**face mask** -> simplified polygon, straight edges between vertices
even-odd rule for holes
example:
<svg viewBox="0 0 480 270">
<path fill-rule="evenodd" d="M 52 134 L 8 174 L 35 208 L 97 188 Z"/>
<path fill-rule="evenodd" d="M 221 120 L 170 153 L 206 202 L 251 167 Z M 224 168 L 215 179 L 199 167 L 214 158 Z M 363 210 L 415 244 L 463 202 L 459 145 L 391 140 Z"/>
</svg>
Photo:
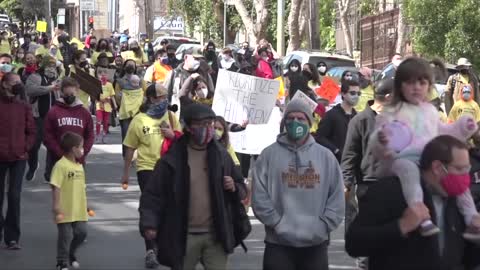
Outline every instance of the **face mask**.
<svg viewBox="0 0 480 270">
<path fill-rule="evenodd" d="M 199 69 L 200 65 L 200 61 L 196 60 L 194 60 L 193 62 L 192 60 L 191 67 L 192 69 L 190 70 L 194 71 Z"/>
<path fill-rule="evenodd" d="M 161 63 L 167 65 L 169 62 L 168 57 L 161 57 Z"/>
<path fill-rule="evenodd" d="M 99 48 L 102 50 L 105 50 L 107 47 L 108 46 L 102 43 Z"/>
<path fill-rule="evenodd" d="M 206 88 L 202 88 L 198 90 L 197 91 L 197 95 L 201 98 L 206 98 L 208 94 L 208 89 Z M 200 96 L 201 95 L 203 96 Z"/>
<path fill-rule="evenodd" d="M 151 104 L 149 108 L 146 113 L 148 115 L 153 118 L 160 118 L 166 113 L 168 106 L 168 100 L 164 100 L 157 104 Z"/>
<path fill-rule="evenodd" d="M 270 58 L 266 57 L 262 57 L 263 60 L 268 62 L 268 59 Z"/>
<path fill-rule="evenodd" d="M 441 184 L 443 188 L 448 195 L 452 197 L 460 195 L 464 193 L 469 188 L 471 180 L 470 176 L 468 173 L 460 175 L 457 175 L 449 173 L 448 172 L 444 166 L 443 168 L 447 174 L 441 181 Z"/>
<path fill-rule="evenodd" d="M 222 137 L 224 133 L 225 132 L 221 130 L 215 129 L 215 138 L 216 140 L 220 140 Z"/>
<path fill-rule="evenodd" d="M 392 62 L 395 67 L 398 67 L 402 62 L 402 60 L 395 60 Z"/>
<path fill-rule="evenodd" d="M 464 92 L 462 95 L 463 100 L 466 101 L 470 100 L 471 96 L 471 93 L 469 92 Z"/>
<path fill-rule="evenodd" d="M 202 146 L 206 145 L 213 139 L 214 135 L 215 132 L 213 127 L 198 127 L 194 128 L 191 128 L 192 134 L 191 134 L 194 141 L 196 145 Z"/>
<path fill-rule="evenodd" d="M 11 64 L 0 64 L 0 72 L 4 73 L 8 73 L 12 71 L 13 67 Z"/>
<path fill-rule="evenodd" d="M 465 75 L 469 74 L 469 70 L 467 69 L 464 69 L 460 70 L 460 73 L 464 75 Z"/>
<path fill-rule="evenodd" d="M 103 86 L 104 85 L 108 82 L 106 81 L 108 81 L 107 76 L 103 75 L 101 76 L 99 77 L 101 78 L 99 78 Z"/>
<path fill-rule="evenodd" d="M 175 53 L 169 53 L 167 54 L 168 58 L 174 58 L 175 57 Z"/>
<path fill-rule="evenodd" d="M 295 120 L 286 123 L 286 128 L 288 137 L 294 141 L 297 141 L 304 138 L 308 134 L 309 130 L 309 129 L 308 125 L 299 121 Z"/>
<path fill-rule="evenodd" d="M 90 47 L 93 48 L 95 48 L 96 47 L 96 43 L 90 43 Z"/>
<path fill-rule="evenodd" d="M 359 80 L 360 88 L 363 89 L 369 86 L 370 82 L 370 81 L 362 77 L 361 76 Z"/>
<path fill-rule="evenodd" d="M 18 53 L 17 58 L 22 59 L 23 59 L 25 55 L 23 54 L 19 54 Z"/>
<path fill-rule="evenodd" d="M 297 72 L 298 71 L 298 67 L 296 66 L 291 66 L 290 69 L 292 72 Z"/>
<path fill-rule="evenodd" d="M 353 96 L 349 94 L 348 93 L 345 97 L 346 102 L 351 106 L 356 106 L 358 104 L 360 96 L 358 95 Z"/>
<path fill-rule="evenodd" d="M 129 65 L 125 67 L 125 72 L 129 74 L 133 74 L 135 70 L 135 68 L 133 66 Z"/>
<path fill-rule="evenodd" d="M 309 71 L 303 70 L 302 73 L 307 80 L 311 80 L 312 79 L 312 75 Z"/>
<path fill-rule="evenodd" d="M 317 68 L 318 72 L 324 74 L 325 73 L 327 68 L 325 66 L 321 66 Z"/>
<path fill-rule="evenodd" d="M 58 77 L 57 76 L 57 72 L 55 68 L 45 68 L 44 73 L 45 77 L 46 77 L 50 79 Z"/>
<path fill-rule="evenodd" d="M 18 83 L 14 85 L 13 85 L 11 90 L 12 94 L 16 95 L 20 94 L 24 92 L 24 88 L 23 84 L 19 83 Z"/>
<path fill-rule="evenodd" d="M 83 61 L 79 63 L 79 67 L 81 68 L 85 68 L 87 66 L 88 62 L 87 61 Z"/>
<path fill-rule="evenodd" d="M 130 49 L 134 51 L 137 50 L 138 50 L 139 47 L 135 46 L 131 46 Z"/>
<path fill-rule="evenodd" d="M 354 78 L 350 75 L 348 75 L 344 77 L 346 81 L 347 80 L 351 80 Z"/>
<path fill-rule="evenodd" d="M 69 96 L 64 96 L 63 98 L 66 104 L 69 105 L 73 104 L 75 102 L 76 98 L 76 96 L 72 95 L 67 95 Z"/>
</svg>

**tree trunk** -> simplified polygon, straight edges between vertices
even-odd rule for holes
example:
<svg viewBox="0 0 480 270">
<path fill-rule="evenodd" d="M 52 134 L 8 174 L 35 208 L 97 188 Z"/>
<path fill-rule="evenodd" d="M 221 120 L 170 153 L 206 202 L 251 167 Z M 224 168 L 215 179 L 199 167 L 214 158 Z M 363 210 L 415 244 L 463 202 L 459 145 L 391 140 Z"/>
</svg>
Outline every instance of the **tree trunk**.
<svg viewBox="0 0 480 270">
<path fill-rule="evenodd" d="M 302 1 L 299 18 L 300 32 L 300 36 L 304 41 L 308 36 L 307 34 L 308 26 L 306 3 L 307 1 Z"/>
<path fill-rule="evenodd" d="M 310 17 L 311 17 L 310 21 L 311 27 L 310 26 L 311 32 L 311 48 L 316 50 L 320 49 L 320 43 L 321 45 L 320 39 L 320 35 L 318 23 L 318 0 L 308 0 L 312 2 L 311 3 Z"/>
<path fill-rule="evenodd" d="M 348 23 L 348 17 L 347 19 L 349 12 L 350 0 L 337 0 L 337 2 L 339 10 L 340 17 L 340 21 L 344 36 L 345 41 L 345 45 L 346 51 L 349 56 L 353 56 L 352 45 L 352 41 L 349 24 Z"/>
<path fill-rule="evenodd" d="M 153 39 L 153 35 L 154 31 L 153 26 L 152 5 L 152 0 L 144 0 L 144 9 L 145 21 L 146 33 L 148 38 Z"/>
<path fill-rule="evenodd" d="M 251 17 L 245 5 L 244 0 L 235 0 L 234 3 L 235 7 L 241 18 L 246 30 L 248 36 L 251 43 L 258 43 L 258 41 L 265 37 L 268 20 L 268 12 L 267 5 L 270 0 L 258 0 L 254 1 L 254 6 L 256 11 L 256 15 L 255 20 Z"/>
<path fill-rule="evenodd" d="M 397 36 L 396 47 L 395 52 L 402 54 L 404 53 L 405 49 L 405 44 L 406 26 L 404 21 L 403 10 L 403 3 L 399 2 L 399 13 L 397 29 Z"/>
<path fill-rule="evenodd" d="M 299 49 L 301 45 L 300 27 L 299 23 L 299 19 L 300 11 L 302 3 L 302 0 L 292 0 L 291 5 L 290 11 L 288 19 L 289 42 L 287 49 L 287 52 L 290 52 Z M 309 0 L 304 0 L 307 1 Z"/>
</svg>

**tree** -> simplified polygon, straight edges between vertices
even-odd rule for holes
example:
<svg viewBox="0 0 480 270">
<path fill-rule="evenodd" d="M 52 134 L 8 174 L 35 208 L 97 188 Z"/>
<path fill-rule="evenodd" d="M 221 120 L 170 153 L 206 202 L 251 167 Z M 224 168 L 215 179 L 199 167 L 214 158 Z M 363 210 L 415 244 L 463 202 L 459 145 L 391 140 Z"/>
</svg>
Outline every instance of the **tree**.
<svg viewBox="0 0 480 270">
<path fill-rule="evenodd" d="M 293 0 L 291 1 L 290 12 L 288 18 L 289 41 L 288 46 L 287 52 L 290 52 L 299 49 L 301 45 L 300 27 L 299 18 L 301 7 L 303 0 Z M 309 0 L 304 0 L 307 1 Z"/>
<path fill-rule="evenodd" d="M 397 29 L 397 31 L 396 52 L 403 54 L 405 50 L 405 42 L 406 30 L 406 26 L 404 18 L 404 7 L 403 2 L 399 2 L 399 11 Z"/>
<path fill-rule="evenodd" d="M 340 21 L 344 36 L 346 49 L 347 54 L 351 56 L 353 55 L 352 45 L 352 41 L 349 24 L 348 23 L 348 17 L 350 9 L 350 0 L 337 0 L 337 4 L 339 12 Z"/>
<path fill-rule="evenodd" d="M 237 11 L 240 16 L 248 35 L 251 42 L 259 43 L 257 42 L 266 37 L 266 32 L 269 21 L 268 22 L 269 17 L 268 6 L 271 0 L 254 0 L 253 5 L 255 10 L 251 16 L 247 8 L 247 0 L 234 0 L 235 7 Z"/>
<path fill-rule="evenodd" d="M 318 15 L 319 21 L 320 39 L 321 45 L 320 47 L 328 51 L 335 49 L 336 45 L 335 35 L 336 31 L 335 26 L 336 13 L 335 8 L 335 0 L 321 0 L 319 4 Z"/>
</svg>

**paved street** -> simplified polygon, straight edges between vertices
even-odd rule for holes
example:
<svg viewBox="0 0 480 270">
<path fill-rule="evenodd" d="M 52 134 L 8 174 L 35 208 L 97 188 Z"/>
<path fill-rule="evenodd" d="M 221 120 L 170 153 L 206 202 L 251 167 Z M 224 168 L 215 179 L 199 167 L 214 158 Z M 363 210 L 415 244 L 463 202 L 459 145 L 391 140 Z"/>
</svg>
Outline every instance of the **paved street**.
<svg viewBox="0 0 480 270">
<path fill-rule="evenodd" d="M 87 194 L 90 208 L 96 210 L 96 216 L 90 219 L 88 226 L 88 239 L 86 244 L 79 249 L 78 257 L 82 269 L 144 269 L 144 247 L 143 242 L 138 232 L 138 214 L 137 210 L 139 193 L 134 170 L 131 175 L 132 182 L 127 191 L 122 190 L 119 181 L 122 171 L 121 150 L 119 130 L 112 128 L 113 132 L 108 139 L 108 145 L 95 145 L 86 165 L 87 179 Z M 20 243 L 24 249 L 17 251 L 0 250 L 0 269 L 4 270 L 23 269 L 54 269 L 56 261 L 56 227 L 53 222 L 51 211 L 51 194 L 49 186 L 43 182 L 43 163 L 35 181 L 30 183 L 25 182 L 22 197 L 22 235 Z M 264 235 L 263 226 L 252 217 L 254 230 L 246 242 L 249 249 L 247 255 L 239 248 L 230 259 L 230 269 L 261 269 L 264 246 L 263 239 Z M 353 260 L 344 253 L 343 226 L 333 233 L 330 249 L 330 269 L 355 269 Z M 45 154 L 42 148 L 41 160 L 44 160 Z"/>
</svg>

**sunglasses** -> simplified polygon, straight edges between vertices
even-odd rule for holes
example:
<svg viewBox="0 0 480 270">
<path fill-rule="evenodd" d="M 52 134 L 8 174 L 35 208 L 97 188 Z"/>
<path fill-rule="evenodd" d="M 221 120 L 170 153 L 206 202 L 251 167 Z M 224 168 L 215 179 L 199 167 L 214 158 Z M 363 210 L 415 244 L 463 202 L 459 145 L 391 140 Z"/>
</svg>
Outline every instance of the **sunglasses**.
<svg viewBox="0 0 480 270">
<path fill-rule="evenodd" d="M 352 96 L 358 96 L 356 95 L 361 96 L 361 92 L 359 91 L 349 91 L 348 93 Z"/>
</svg>

